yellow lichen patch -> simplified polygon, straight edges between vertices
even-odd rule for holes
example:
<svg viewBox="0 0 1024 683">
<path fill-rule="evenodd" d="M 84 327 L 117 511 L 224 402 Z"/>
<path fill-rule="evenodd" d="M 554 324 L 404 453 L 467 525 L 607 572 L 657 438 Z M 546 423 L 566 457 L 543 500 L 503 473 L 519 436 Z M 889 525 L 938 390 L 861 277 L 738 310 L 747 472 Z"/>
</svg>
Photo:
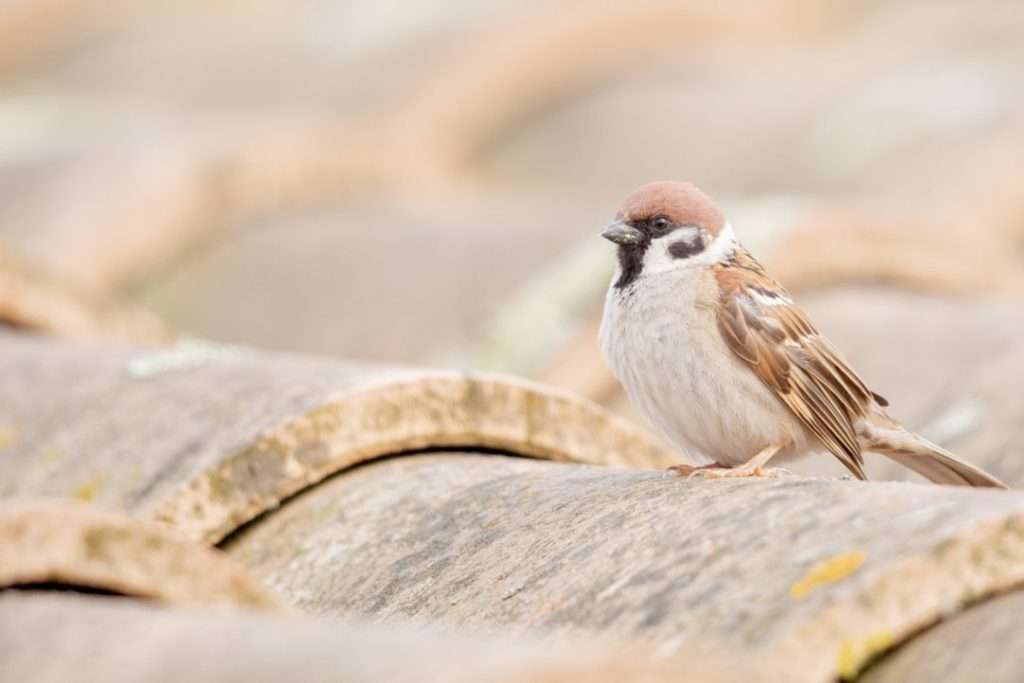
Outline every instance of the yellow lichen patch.
<svg viewBox="0 0 1024 683">
<path fill-rule="evenodd" d="M 12 446 L 17 442 L 17 433 L 12 425 L 0 424 L 0 450 L 3 450 Z"/>
<path fill-rule="evenodd" d="M 877 655 L 891 647 L 894 641 L 893 635 L 888 631 L 881 631 L 861 639 L 851 639 L 844 642 L 840 649 L 837 662 L 839 675 L 844 680 L 852 680 L 857 676 L 864 665 Z"/>
<path fill-rule="evenodd" d="M 819 586 L 837 582 L 853 574 L 863 563 L 865 558 L 862 552 L 853 551 L 837 555 L 817 563 L 809 569 L 806 575 L 799 581 L 793 584 L 790 589 L 790 596 L 795 599 L 803 599 Z"/>
<path fill-rule="evenodd" d="M 102 488 L 105 478 L 102 474 L 96 474 L 77 488 L 75 492 L 74 497 L 79 500 L 85 502 L 90 502 L 94 500 Z"/>
</svg>

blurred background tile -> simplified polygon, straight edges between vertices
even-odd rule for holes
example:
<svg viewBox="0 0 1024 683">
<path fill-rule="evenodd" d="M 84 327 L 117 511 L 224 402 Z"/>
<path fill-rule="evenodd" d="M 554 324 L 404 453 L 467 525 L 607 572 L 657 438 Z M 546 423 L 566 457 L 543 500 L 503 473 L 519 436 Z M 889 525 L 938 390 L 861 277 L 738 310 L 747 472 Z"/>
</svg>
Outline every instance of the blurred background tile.
<svg viewBox="0 0 1024 683">
<path fill-rule="evenodd" d="M 1024 195 L 1018 190 L 1024 167 L 1024 10 L 1013 0 L 876 2 L 794 0 L 738 10 L 712 2 L 564 3 L 552 8 L 507 2 L 211 2 L 9 0 L 0 14 L 0 242 L 6 253 L 69 288 L 148 307 L 179 331 L 244 344 L 370 360 L 498 369 L 556 382 L 628 412 L 596 349 L 594 333 L 613 256 L 595 235 L 631 187 L 654 178 L 689 178 L 720 198 L 740 234 L 800 299 L 874 386 L 893 400 L 895 413 L 972 457 L 992 458 L 1015 438 L 1020 422 L 1008 398 L 1024 375 L 1011 344 L 1024 330 Z M 994 406 L 984 420 L 971 420 L 973 400 Z"/>
</svg>

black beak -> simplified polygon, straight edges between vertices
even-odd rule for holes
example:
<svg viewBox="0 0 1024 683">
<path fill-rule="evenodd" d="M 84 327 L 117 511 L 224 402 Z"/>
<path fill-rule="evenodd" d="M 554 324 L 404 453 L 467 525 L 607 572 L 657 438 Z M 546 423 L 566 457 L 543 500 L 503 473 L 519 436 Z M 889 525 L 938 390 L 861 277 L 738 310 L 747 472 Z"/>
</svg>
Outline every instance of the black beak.
<svg viewBox="0 0 1024 683">
<path fill-rule="evenodd" d="M 633 246 L 642 242 L 643 238 L 643 233 L 639 230 L 629 225 L 622 221 L 616 221 L 606 228 L 602 235 L 605 239 L 622 246 Z"/>
</svg>

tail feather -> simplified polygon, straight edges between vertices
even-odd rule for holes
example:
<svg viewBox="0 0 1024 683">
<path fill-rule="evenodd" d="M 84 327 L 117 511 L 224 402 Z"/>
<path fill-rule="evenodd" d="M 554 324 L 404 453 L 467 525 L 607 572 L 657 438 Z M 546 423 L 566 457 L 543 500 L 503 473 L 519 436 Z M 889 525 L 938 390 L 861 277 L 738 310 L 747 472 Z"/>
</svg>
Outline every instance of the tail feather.
<svg viewBox="0 0 1024 683">
<path fill-rule="evenodd" d="M 861 433 L 865 449 L 882 454 L 936 483 L 963 486 L 1002 488 L 1008 488 L 1001 481 L 977 467 L 961 460 L 948 451 L 920 436 L 909 431 L 898 425 L 891 427 L 881 427 L 867 424 Z"/>
</svg>

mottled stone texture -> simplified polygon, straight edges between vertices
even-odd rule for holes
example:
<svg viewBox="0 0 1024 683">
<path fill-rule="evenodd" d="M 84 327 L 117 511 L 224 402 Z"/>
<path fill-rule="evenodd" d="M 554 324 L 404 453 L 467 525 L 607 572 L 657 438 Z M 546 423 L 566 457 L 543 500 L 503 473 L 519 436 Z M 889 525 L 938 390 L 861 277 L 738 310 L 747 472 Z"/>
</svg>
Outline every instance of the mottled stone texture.
<svg viewBox="0 0 1024 683">
<path fill-rule="evenodd" d="M 620 471 L 465 454 L 396 459 L 372 464 L 319 485 L 230 539 L 226 550 L 289 600 L 308 611 L 381 620 L 426 619 L 464 628 L 500 627 L 515 633 L 534 631 L 639 638 L 666 653 L 684 652 L 691 643 L 707 640 L 727 649 L 758 653 L 762 661 L 794 658 L 809 680 L 856 671 L 865 661 L 967 601 L 1015 586 L 1024 579 L 1024 495 L 929 486 L 788 478 L 772 481 L 687 481 L 665 473 Z"/>
<path fill-rule="evenodd" d="M 213 345 L 180 346 L 171 350 L 144 351 L 121 347 L 68 343 L 3 332 L 0 336 L 0 418 L 8 435 L 0 460 L 0 497 L 49 497 L 78 499 L 137 514 L 170 495 L 189 480 L 287 418 L 312 410 L 333 393 L 373 376 L 371 368 L 280 357 L 254 357 L 241 350 Z"/>
<path fill-rule="evenodd" d="M 229 554 L 284 599 L 309 612 L 383 622 L 430 621 L 471 634 L 496 631 L 515 637 L 602 638 L 634 643 L 667 658 L 711 650 L 743 654 L 738 664 L 808 682 L 855 674 L 868 662 L 937 620 L 1024 583 L 1024 494 L 927 486 L 790 478 L 768 481 L 688 481 L 661 471 L 592 467 L 601 464 L 662 467 L 670 457 L 623 423 L 577 399 L 510 378 L 432 373 L 321 361 L 195 342 L 155 351 L 69 343 L 8 332 L 0 335 L 0 496 L 73 498 L 164 523 L 194 541 L 222 543 Z M 138 595 L 162 595 L 136 576 L 142 559 L 169 568 L 164 593 L 180 582 L 200 591 L 204 564 L 182 553 L 180 572 L 167 553 L 139 554 L 116 543 L 104 566 L 82 556 L 7 551 L 12 583 L 58 583 Z M 22 547 L 95 549 L 91 544 L 57 543 L 74 536 L 71 515 L 46 527 L 53 536 L 24 536 L 23 524 L 10 527 Z M 54 562 L 16 576 L 30 559 Z M 974 647 L 954 630 L 950 648 Z M 506 457 L 502 452 L 560 461 Z"/>
<path fill-rule="evenodd" d="M 0 498 L 70 497 L 167 523 L 189 538 L 212 543 L 294 493 L 336 471 L 378 456 L 446 446 L 495 449 L 520 455 L 590 463 L 664 467 L 672 456 L 625 422 L 575 397 L 508 377 L 429 372 L 310 359 L 189 341 L 172 348 L 146 351 L 65 343 L 0 331 Z"/>
<path fill-rule="evenodd" d="M 436 629 L 379 627 L 329 620 L 283 620 L 248 616 L 166 611 L 132 602 L 64 595 L 29 594 L 0 596 L 0 679 L 44 683 L 119 681 L 227 683 L 263 683 L 287 681 L 430 683 L 501 683 L 574 681 L 654 683 L 685 680 L 713 683 L 740 680 L 760 682 L 786 680 L 762 671 L 741 669 L 739 665 L 696 656 L 685 661 L 654 661 L 642 650 L 599 642 L 556 644 L 535 638 L 518 640 L 453 634 Z"/>
</svg>

